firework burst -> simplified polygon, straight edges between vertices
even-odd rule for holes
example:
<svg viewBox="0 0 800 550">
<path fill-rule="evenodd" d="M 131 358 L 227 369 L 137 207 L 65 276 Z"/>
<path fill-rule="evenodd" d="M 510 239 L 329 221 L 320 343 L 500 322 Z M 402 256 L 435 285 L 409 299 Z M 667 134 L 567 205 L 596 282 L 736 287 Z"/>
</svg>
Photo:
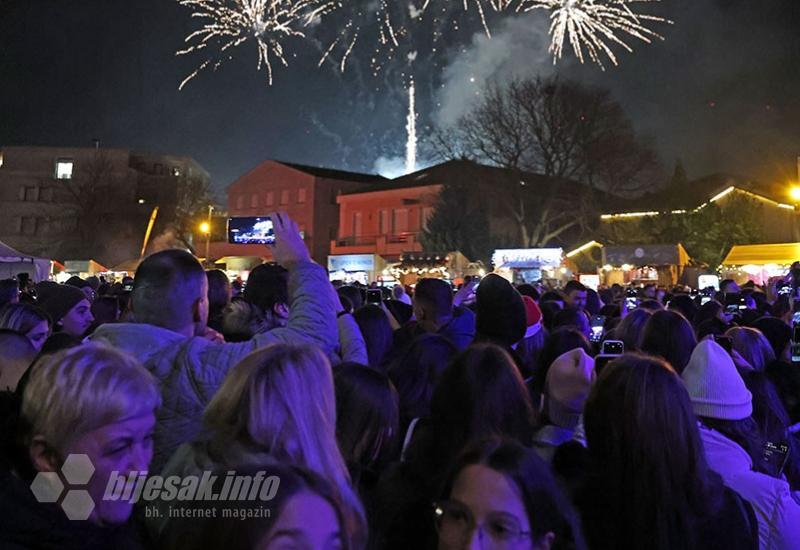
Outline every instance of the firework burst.
<svg viewBox="0 0 800 550">
<path fill-rule="evenodd" d="M 282 65 L 288 65 L 282 41 L 295 37 L 305 37 L 303 29 L 339 5 L 336 0 L 177 0 L 180 5 L 193 9 L 192 17 L 203 20 L 203 26 L 186 37 L 186 49 L 178 51 L 175 55 L 187 55 L 217 49 L 180 83 L 179 90 L 200 73 L 210 67 L 215 70 L 227 59 L 231 59 L 234 49 L 251 40 L 257 44 L 258 59 L 257 70 L 265 69 L 270 85 L 273 77 L 272 63 L 276 58 Z"/>
<path fill-rule="evenodd" d="M 515 0 L 462 0 L 464 11 L 469 11 L 470 5 L 474 5 L 478 12 L 481 23 L 487 36 L 491 38 L 491 33 L 487 22 L 486 15 L 490 8 L 496 12 L 501 12 L 506 10 L 513 4 Z M 421 13 L 426 11 L 430 4 L 437 0 L 426 0 L 419 11 Z M 444 0 L 449 3 L 453 3 L 458 0 Z"/>
<path fill-rule="evenodd" d="M 542 9 L 551 10 L 551 21 L 550 32 L 552 39 L 550 50 L 554 56 L 554 63 L 563 56 L 564 42 L 568 39 L 577 58 L 583 63 L 585 50 L 591 60 L 603 68 L 603 58 L 607 57 L 615 66 L 619 64 L 611 46 L 615 44 L 630 52 L 634 51 L 619 35 L 624 35 L 649 43 L 656 39 L 663 40 L 663 36 L 645 26 L 645 22 L 654 22 L 672 24 L 670 20 L 658 16 L 637 14 L 632 10 L 631 5 L 637 3 L 661 2 L 658 0 L 522 0 L 517 10 L 524 11 Z"/>
</svg>

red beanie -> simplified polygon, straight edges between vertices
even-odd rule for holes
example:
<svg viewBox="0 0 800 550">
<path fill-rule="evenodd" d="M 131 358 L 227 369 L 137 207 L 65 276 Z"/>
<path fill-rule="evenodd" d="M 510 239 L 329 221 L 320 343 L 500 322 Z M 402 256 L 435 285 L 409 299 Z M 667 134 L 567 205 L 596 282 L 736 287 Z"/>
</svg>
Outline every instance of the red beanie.
<svg viewBox="0 0 800 550">
<path fill-rule="evenodd" d="M 537 303 L 530 296 L 523 296 L 523 301 L 525 306 L 526 316 L 526 322 L 527 328 L 525 338 L 528 338 L 536 334 L 542 327 L 542 313 Z"/>
</svg>

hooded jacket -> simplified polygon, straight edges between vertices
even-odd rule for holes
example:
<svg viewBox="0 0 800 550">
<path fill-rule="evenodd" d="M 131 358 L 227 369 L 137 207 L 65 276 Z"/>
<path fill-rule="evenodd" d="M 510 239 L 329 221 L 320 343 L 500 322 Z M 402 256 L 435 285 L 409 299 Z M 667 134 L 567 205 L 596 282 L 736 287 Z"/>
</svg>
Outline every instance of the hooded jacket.
<svg viewBox="0 0 800 550">
<path fill-rule="evenodd" d="M 339 343 L 335 308 L 337 297 L 327 278 L 327 274 L 317 263 L 303 262 L 291 267 L 289 275 L 290 313 L 287 326 L 257 335 L 247 342 L 219 344 L 199 337 L 188 337 L 167 329 L 144 323 L 103 324 L 92 336 L 90 340 L 105 342 L 136 357 L 159 381 L 162 392 L 162 405 L 158 412 L 154 438 L 154 455 L 150 468 L 151 473 L 159 473 L 170 456 L 181 444 L 196 439 L 201 429 L 203 411 L 221 384 L 230 369 L 251 352 L 274 343 L 313 344 L 318 346 L 330 357 Z"/>
<path fill-rule="evenodd" d="M 800 505 L 794 500 L 787 482 L 752 470 L 753 466 L 751 458 L 743 448 L 718 432 L 701 426 L 700 433 L 709 466 L 722 477 L 725 484 L 735 491 L 752 505 L 757 519 L 759 531 L 759 549 L 764 550 L 796 550 L 800 545 Z"/>
</svg>

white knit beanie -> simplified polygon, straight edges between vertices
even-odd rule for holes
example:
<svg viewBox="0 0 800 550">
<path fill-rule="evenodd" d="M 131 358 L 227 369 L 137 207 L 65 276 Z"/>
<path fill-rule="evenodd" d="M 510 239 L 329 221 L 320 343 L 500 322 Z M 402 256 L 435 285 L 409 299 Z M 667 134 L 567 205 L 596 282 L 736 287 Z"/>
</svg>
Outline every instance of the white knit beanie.
<svg viewBox="0 0 800 550">
<path fill-rule="evenodd" d="M 729 354 L 719 345 L 711 339 L 704 339 L 696 346 L 682 375 L 696 415 L 716 419 L 737 421 L 752 415 L 752 394 L 748 391 Z"/>
<path fill-rule="evenodd" d="M 552 424 L 565 428 L 574 429 L 578 424 L 586 400 L 596 377 L 594 369 L 594 361 L 582 348 L 576 348 L 559 356 L 552 364 L 547 373 L 544 392 L 544 400 L 547 416 Z"/>
</svg>

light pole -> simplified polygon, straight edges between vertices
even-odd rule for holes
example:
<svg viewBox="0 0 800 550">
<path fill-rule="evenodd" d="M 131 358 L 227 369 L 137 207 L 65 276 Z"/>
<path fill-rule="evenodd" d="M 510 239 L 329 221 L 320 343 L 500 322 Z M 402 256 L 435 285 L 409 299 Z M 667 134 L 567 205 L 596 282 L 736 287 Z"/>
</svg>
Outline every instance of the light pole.
<svg viewBox="0 0 800 550">
<path fill-rule="evenodd" d="M 789 195 L 792 200 L 794 208 L 792 221 L 793 237 L 794 242 L 800 241 L 800 235 L 798 229 L 798 204 L 800 204 L 800 185 L 793 185 L 789 191 Z"/>
<path fill-rule="evenodd" d="M 200 233 L 203 233 L 206 237 L 206 257 L 205 261 L 206 267 L 211 267 L 211 262 L 209 256 L 209 248 L 211 244 L 211 214 L 214 210 L 214 207 L 209 204 L 208 207 L 208 217 L 205 221 L 200 224 Z"/>
</svg>

